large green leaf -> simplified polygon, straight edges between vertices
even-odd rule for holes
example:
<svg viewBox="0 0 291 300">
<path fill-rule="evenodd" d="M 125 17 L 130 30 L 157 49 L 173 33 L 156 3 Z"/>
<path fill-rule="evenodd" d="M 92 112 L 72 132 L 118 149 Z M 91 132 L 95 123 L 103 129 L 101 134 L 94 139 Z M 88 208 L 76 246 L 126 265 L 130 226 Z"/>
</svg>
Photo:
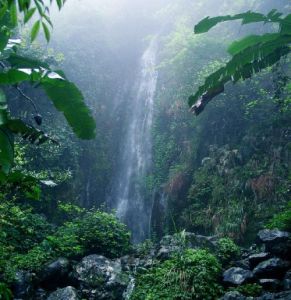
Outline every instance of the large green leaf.
<svg viewBox="0 0 291 300">
<path fill-rule="evenodd" d="M 276 10 L 272 10 L 267 16 L 263 15 L 263 14 L 250 11 L 249 11 L 231 16 L 231 15 L 220 16 L 209 18 L 211 17 L 207 17 L 200 21 L 194 28 L 194 32 L 197 34 L 208 32 L 208 31 L 219 23 L 227 21 L 238 20 L 242 19 L 242 24 L 247 24 L 257 22 L 280 22 L 283 20 L 279 17 L 283 14 L 277 12 Z"/>
<path fill-rule="evenodd" d="M 242 24 L 246 24 L 256 22 L 275 22 L 280 24 L 280 31 L 277 33 L 267 33 L 263 35 L 251 35 L 233 43 L 229 46 L 228 51 L 233 56 L 226 65 L 213 73 L 206 78 L 204 84 L 200 86 L 195 94 L 189 97 L 189 104 L 192 110 L 197 114 L 201 113 L 209 101 L 224 91 L 225 84 L 230 81 L 234 83 L 241 79 L 243 80 L 249 78 L 254 74 L 259 72 L 265 68 L 273 65 L 281 59 L 281 57 L 287 55 L 290 51 L 291 36 L 290 15 L 282 19 L 282 14 L 276 10 L 272 10 L 265 16 L 259 13 L 249 12 L 232 16 L 231 15 L 211 18 L 207 17 L 197 24 L 194 29 L 195 33 L 202 33 L 207 31 L 220 22 L 231 20 L 242 19 Z"/>
<path fill-rule="evenodd" d="M 40 27 L 40 20 L 39 20 L 35 22 L 32 28 L 31 33 L 31 42 L 33 42 L 36 38 L 38 34 Z"/>
<path fill-rule="evenodd" d="M 262 43 L 270 41 L 276 41 L 280 36 L 279 32 L 274 34 L 255 35 L 251 35 L 244 38 L 240 40 L 236 41 L 233 42 L 228 48 L 228 50 L 229 54 L 233 55 L 237 54 L 245 49 L 254 45 L 259 45 L 257 44 Z"/>
<path fill-rule="evenodd" d="M 42 85 L 47 94 L 53 102 L 56 108 L 63 113 L 66 119 L 76 135 L 80 138 L 85 139 L 91 139 L 95 137 L 95 129 L 96 127 L 95 122 L 88 108 L 85 104 L 82 94 L 79 90 L 74 84 L 66 80 L 54 79 L 47 78 L 42 81 Z"/>
<path fill-rule="evenodd" d="M 95 132 L 96 126 L 94 118 L 93 118 L 89 109 L 86 105 L 82 94 L 79 90 L 73 83 L 66 80 L 60 74 L 43 68 L 39 69 L 23 68 L 21 69 L 11 69 L 6 72 L 0 73 L 0 84 L 18 84 L 25 81 L 38 82 L 44 89 L 49 98 L 50 98 L 57 109 L 63 113 L 67 121 L 77 136 L 82 139 L 91 139 L 95 137 Z M 36 62 L 27 60 L 28 61 L 19 60 L 19 56 L 14 59 L 12 58 L 11 62 L 19 64 L 25 63 L 27 67 L 30 63 L 32 65 Z"/>
<path fill-rule="evenodd" d="M 259 72 L 266 67 L 272 66 L 275 62 L 279 61 L 281 57 L 289 53 L 291 49 L 287 46 L 291 41 L 291 36 L 286 35 L 280 36 L 276 39 L 271 40 L 264 43 L 259 43 L 245 49 L 236 54 L 227 64 L 206 78 L 204 84 L 198 88 L 198 90 L 195 95 L 189 97 L 189 104 L 197 115 L 202 111 L 207 103 L 220 93 L 219 91 L 223 91 L 225 84 L 229 81 L 236 82 L 241 79 L 245 79 L 249 78 L 254 74 Z"/>
<path fill-rule="evenodd" d="M 7 60 L 13 68 L 38 68 L 42 67 L 48 69 L 49 69 L 49 65 L 39 60 L 21 56 L 17 54 L 14 53 L 10 55 L 10 56 Z"/>
</svg>

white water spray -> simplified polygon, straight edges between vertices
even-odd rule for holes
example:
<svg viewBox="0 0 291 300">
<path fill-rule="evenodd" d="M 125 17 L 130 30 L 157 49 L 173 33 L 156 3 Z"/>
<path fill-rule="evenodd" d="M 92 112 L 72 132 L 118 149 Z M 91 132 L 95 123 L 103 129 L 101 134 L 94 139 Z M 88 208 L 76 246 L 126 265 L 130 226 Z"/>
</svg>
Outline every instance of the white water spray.
<svg viewBox="0 0 291 300">
<path fill-rule="evenodd" d="M 130 110 L 129 118 L 123 145 L 121 151 L 121 167 L 114 181 L 112 197 L 114 200 L 118 217 L 127 224 L 132 233 L 134 242 L 139 242 L 148 237 L 150 224 L 151 204 L 146 202 L 142 190 L 147 174 L 151 171 L 152 157 L 152 140 L 151 133 L 153 118 L 153 104 L 157 81 L 156 60 L 157 45 L 156 38 L 154 38 L 142 56 L 140 66 L 140 74 L 137 81 L 133 98 L 129 108 Z"/>
</svg>

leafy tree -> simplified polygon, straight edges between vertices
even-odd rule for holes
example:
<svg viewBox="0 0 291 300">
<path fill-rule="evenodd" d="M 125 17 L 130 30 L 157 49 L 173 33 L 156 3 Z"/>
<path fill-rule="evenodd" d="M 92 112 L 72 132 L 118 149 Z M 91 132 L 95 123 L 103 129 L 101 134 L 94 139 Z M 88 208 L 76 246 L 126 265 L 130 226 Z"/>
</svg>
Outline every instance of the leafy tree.
<svg viewBox="0 0 291 300">
<path fill-rule="evenodd" d="M 29 83 L 36 87 L 40 86 L 54 105 L 56 109 L 63 113 L 67 121 L 77 136 L 82 139 L 92 139 L 95 135 L 95 122 L 87 106 L 85 105 L 83 96 L 79 90 L 72 82 L 68 81 L 62 71 L 52 70 L 49 65 L 41 61 L 20 55 L 17 50 L 21 41 L 15 38 L 15 32 L 20 23 L 26 24 L 37 13 L 39 17 L 32 27 L 30 35 L 33 42 L 38 35 L 41 25 L 48 42 L 50 38 L 50 31 L 49 26 L 53 27 L 49 17 L 49 8 L 43 1 L 39 0 L 30 1 L 26 0 L 6 0 L 0 2 L 0 65 L 2 69 L 0 72 L 0 86 L 12 86 L 16 88 L 20 94 L 35 106 L 31 98 L 24 93 L 21 88 L 22 84 Z M 10 113 L 8 104 L 4 90 L 0 88 L 0 179 L 6 177 L 10 171 L 14 161 L 14 136 L 18 134 L 31 143 L 41 144 L 49 140 L 55 143 L 57 142 L 51 138 L 44 132 L 18 119 L 13 118 Z M 42 125 L 42 116 L 36 111 L 34 118 L 36 125 Z M 63 7 L 65 0 L 55 0 L 60 10 Z M 50 0 L 50 5 L 54 2 Z"/>
<path fill-rule="evenodd" d="M 235 83 L 241 79 L 244 80 L 266 68 L 273 65 L 290 52 L 291 32 L 291 13 L 284 17 L 283 14 L 274 9 L 266 15 L 250 11 L 232 16 L 230 15 L 215 17 L 211 18 L 207 17 L 198 23 L 194 28 L 194 32 L 198 34 L 207 32 L 216 25 L 221 22 L 242 19 L 242 25 L 259 22 L 279 24 L 279 31 L 275 33 L 266 33 L 262 35 L 250 35 L 232 43 L 229 47 L 228 51 L 232 58 L 223 66 L 206 78 L 204 84 L 200 86 L 195 94 L 189 97 L 189 105 L 192 111 L 197 115 L 201 113 L 209 101 L 224 91 L 225 84 L 231 81 Z"/>
</svg>

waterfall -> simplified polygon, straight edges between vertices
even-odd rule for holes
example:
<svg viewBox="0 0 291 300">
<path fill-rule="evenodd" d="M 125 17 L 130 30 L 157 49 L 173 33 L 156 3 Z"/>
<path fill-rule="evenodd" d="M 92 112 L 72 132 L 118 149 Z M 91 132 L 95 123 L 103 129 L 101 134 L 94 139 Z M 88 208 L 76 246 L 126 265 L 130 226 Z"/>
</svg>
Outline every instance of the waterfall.
<svg viewBox="0 0 291 300">
<path fill-rule="evenodd" d="M 111 195 L 118 218 L 125 222 L 128 226 L 132 233 L 133 242 L 138 242 L 142 241 L 148 237 L 150 228 L 151 201 L 145 201 L 145 197 L 143 189 L 146 177 L 151 170 L 152 158 L 152 142 L 151 133 L 153 118 L 153 103 L 157 80 L 156 61 L 157 43 L 156 38 L 153 38 L 148 47 L 142 56 L 140 64 L 140 73 L 133 88 L 133 95 L 128 108 L 129 111 L 125 134 L 122 140 L 121 152 L 119 157 L 120 161 L 120 167 L 113 181 L 113 190 Z"/>
</svg>

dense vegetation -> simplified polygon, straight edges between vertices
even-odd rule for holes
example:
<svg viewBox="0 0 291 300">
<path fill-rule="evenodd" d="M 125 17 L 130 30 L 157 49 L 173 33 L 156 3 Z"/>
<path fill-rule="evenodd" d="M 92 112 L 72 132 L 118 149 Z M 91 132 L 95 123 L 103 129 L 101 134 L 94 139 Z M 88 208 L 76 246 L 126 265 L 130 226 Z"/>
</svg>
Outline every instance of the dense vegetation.
<svg viewBox="0 0 291 300">
<path fill-rule="evenodd" d="M 259 283 L 248 282 L 236 287 L 224 286 L 221 273 L 234 265 L 245 253 L 240 246 L 248 247 L 253 243 L 258 230 L 266 228 L 291 231 L 291 205 L 290 138 L 291 116 L 290 51 L 291 33 L 288 1 L 224 1 L 214 17 L 206 17 L 217 0 L 148 3 L 142 11 L 132 3 L 116 14 L 100 4 L 100 9 L 89 3 L 75 5 L 62 0 L 50 1 L 5 0 L 0 2 L 0 259 L 0 299 L 13 300 L 20 273 L 32 275 L 35 290 L 46 267 L 61 257 L 69 260 L 70 266 L 68 284 L 76 287 L 85 299 L 115 299 L 110 292 L 130 300 L 175 299 L 217 299 L 228 291 L 237 291 L 246 296 L 261 296 L 263 289 Z M 155 93 L 151 133 L 152 139 L 151 171 L 143 178 L 135 178 L 134 185 L 143 187 L 144 199 L 153 206 L 149 223 L 151 234 L 143 244 L 132 246 L 130 230 L 116 216 L 109 203 L 114 175 L 119 171 L 120 149 L 126 135 L 125 129 L 131 113 L 132 86 L 136 85 L 141 54 L 153 34 L 158 41 L 157 62 L 158 79 Z M 170 254 L 165 258 L 159 255 L 164 246 L 160 240 L 165 235 L 181 238 L 181 244 L 168 245 Z M 187 232 L 214 237 L 198 247 L 186 243 Z M 77 266 L 85 256 L 96 260 L 96 275 Z M 97 282 L 93 289 L 77 272 L 83 269 Z M 61 16 L 54 21 L 48 12 L 67 8 L 69 12 L 65 18 Z M 107 261 L 98 269 L 101 259 L 94 254 L 106 257 Z M 48 299 L 40 298 L 32 293 L 25 299 Z M 105 287 L 97 293 L 101 281 Z M 66 285 L 56 286 L 47 293 Z M 52 34 L 54 24 L 56 36 Z M 93 294 L 86 294 L 92 288 Z"/>
</svg>

